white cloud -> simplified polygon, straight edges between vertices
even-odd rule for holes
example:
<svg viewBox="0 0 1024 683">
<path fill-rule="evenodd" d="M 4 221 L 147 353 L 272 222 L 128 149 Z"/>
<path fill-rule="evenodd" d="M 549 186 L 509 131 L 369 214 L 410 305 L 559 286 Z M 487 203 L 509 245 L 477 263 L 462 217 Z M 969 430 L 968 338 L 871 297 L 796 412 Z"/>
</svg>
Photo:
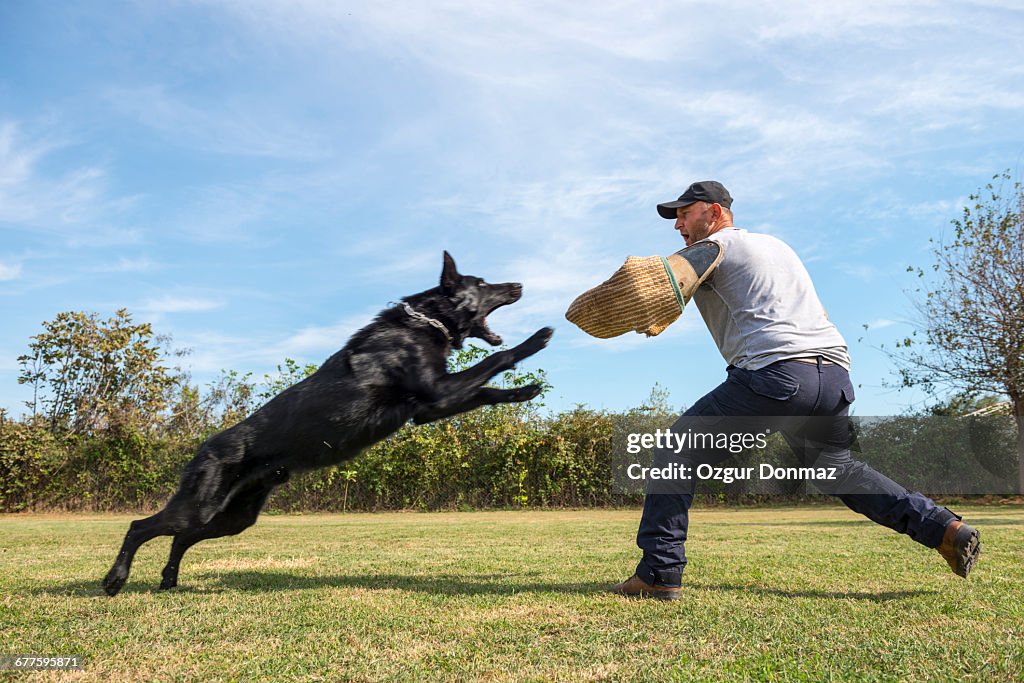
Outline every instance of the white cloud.
<svg viewBox="0 0 1024 683">
<path fill-rule="evenodd" d="M 194 104 L 185 101 L 185 96 L 172 94 L 164 84 L 140 87 L 110 87 L 106 93 L 106 99 L 113 109 L 166 136 L 173 144 L 190 146 L 209 151 L 235 155 L 308 160 L 321 157 L 324 143 L 311 129 L 267 111 L 272 103 L 265 100 L 247 101 L 228 98 L 206 99 Z"/>
<path fill-rule="evenodd" d="M 429 278 L 421 281 L 423 290 L 438 283 L 442 265 L 442 251 L 427 251 L 406 246 L 396 246 L 389 240 L 378 242 L 371 239 L 371 243 L 377 244 L 377 248 L 354 247 L 351 253 L 355 254 L 372 255 L 372 258 L 362 258 L 357 276 L 360 280 L 389 281 L 397 280 L 409 281 L 413 275 L 430 274 Z M 403 292 L 395 295 L 396 299 L 414 292 Z M 456 253 L 452 257 L 458 262 L 460 254 Z"/>
<path fill-rule="evenodd" d="M 226 0 L 212 3 L 227 8 L 271 38 L 289 37 L 368 47 L 386 46 L 393 51 L 407 51 L 432 64 L 470 76 L 506 81 L 520 79 L 531 70 L 524 67 L 542 62 L 558 70 L 558 55 L 569 57 L 578 52 L 630 60 L 657 61 L 698 49 L 711 39 L 691 23 L 674 20 L 674 2 L 648 2 L 642 9 L 623 3 L 595 3 L 582 12 L 577 4 L 525 0 L 515 3 L 471 3 L 448 0 L 424 4 L 408 0 L 381 4 L 367 3 L 357 6 L 312 0 L 297 3 L 271 0 L 265 2 Z"/>
<path fill-rule="evenodd" d="M 56 151 L 68 146 L 68 141 L 53 135 L 39 135 L 31 137 L 23 132 L 18 124 L 12 121 L 0 122 L 0 221 L 51 232 L 69 230 L 89 221 L 100 211 L 107 200 L 105 196 L 106 172 L 98 166 L 82 166 L 65 170 L 55 177 L 40 170 L 43 161 Z"/>
<path fill-rule="evenodd" d="M 321 326 L 308 326 L 271 346 L 265 355 L 280 360 L 287 358 L 307 358 L 315 360 L 323 360 L 344 346 L 353 333 L 370 323 L 378 311 L 366 309 L 361 313 L 348 316 L 331 325 Z"/>
<path fill-rule="evenodd" d="M 38 160 L 48 152 L 60 145 L 56 142 L 28 144 L 21 139 L 21 135 L 17 125 L 11 121 L 0 122 L 0 172 L 0 188 L 9 188 L 23 183 L 29 179 Z"/>
<path fill-rule="evenodd" d="M 873 265 L 864 263 L 840 263 L 837 267 L 840 271 L 850 276 L 866 282 L 870 282 L 878 276 L 878 268 Z"/>
<path fill-rule="evenodd" d="M 21 275 L 22 267 L 20 263 L 10 264 L 0 262 L 0 281 L 8 281 L 18 279 Z"/>
<path fill-rule="evenodd" d="M 1006 112 L 1024 109 L 1019 93 L 1022 76 L 1013 59 L 997 15 L 926 0 L 892 3 L 881 0 L 811 4 L 794 0 L 768 4 L 744 0 L 703 7 L 689 22 L 680 22 L 676 3 L 598 3 L 583 11 L 571 3 L 532 2 L 492 5 L 451 2 L 352 6 L 317 0 L 298 2 L 224 0 L 210 3 L 272 43 L 284 44 L 325 65 L 370 55 L 426 71 L 432 94 L 447 108 L 438 116 L 428 110 L 400 118 L 396 128 L 381 131 L 380 150 L 433 156 L 432 165 L 460 191 L 444 193 L 439 182 L 430 184 L 422 207 L 437 211 L 481 214 L 489 228 L 522 232 L 521 246 L 533 259 L 552 255 L 550 233 L 585 223 L 601 206 L 619 210 L 660 199 L 664 187 L 697 177 L 719 177 L 742 189 L 745 205 L 790 199 L 795 182 L 808 195 L 841 187 L 847 179 L 892 173 L 895 151 L 906 157 L 936 146 L 927 131 L 943 124 L 947 137 L 980 123 L 995 106 Z M 584 258 L 621 251 L 622 239 L 587 243 Z M 218 106 L 208 127 L 215 132 L 231 125 Z M 241 201 L 242 212 L 226 211 L 225 224 L 260 205 Z M 165 89 L 157 91 L 156 102 L 171 99 Z M 846 45 L 858 49 L 856 56 L 843 56 Z"/>
<path fill-rule="evenodd" d="M 141 229 L 135 228 L 128 228 L 109 225 L 90 226 L 66 231 L 66 246 L 73 248 L 110 248 L 141 244 L 145 240 Z"/>
<path fill-rule="evenodd" d="M 170 295 L 166 295 L 159 298 L 146 300 L 140 307 L 141 311 L 148 314 L 184 313 L 205 312 L 216 310 L 225 307 L 225 302 L 221 300 L 198 297 L 185 297 Z"/>
<path fill-rule="evenodd" d="M 962 196 L 952 200 L 942 199 L 925 202 L 920 202 L 902 207 L 906 214 L 914 218 L 934 221 L 938 221 L 943 224 L 958 216 L 968 204 L 967 196 Z"/>
<path fill-rule="evenodd" d="M 183 236 L 193 242 L 205 245 L 213 243 L 250 244 L 262 240 L 263 231 L 259 226 L 260 221 L 268 215 L 272 195 L 260 191 L 261 182 L 257 181 L 248 185 L 237 183 L 227 186 L 210 186 L 196 188 L 191 194 L 190 198 L 164 219 L 168 232 Z"/>
<path fill-rule="evenodd" d="M 784 0 L 768 4 L 756 2 L 729 3 L 734 7 L 741 8 L 752 30 L 759 40 L 775 44 L 796 40 L 811 41 L 832 45 L 843 40 L 876 44 L 880 41 L 894 41 L 891 32 L 903 36 L 934 27 L 949 27 L 953 21 L 948 13 L 941 11 L 946 6 L 936 0 L 903 0 L 897 3 L 886 0 L 836 0 L 826 3 L 808 2 L 804 0 Z"/>
<path fill-rule="evenodd" d="M 209 331 L 176 335 L 182 346 L 190 351 L 183 361 L 192 372 L 215 373 L 223 369 L 232 369 L 257 373 L 268 372 L 287 357 L 302 363 L 320 363 L 344 346 L 353 333 L 370 323 L 378 311 L 367 308 L 360 313 L 347 316 L 332 324 L 307 326 L 294 333 L 289 333 L 284 336 L 266 336 L 257 339 L 250 335 L 238 336 Z"/>
<path fill-rule="evenodd" d="M 160 269 L 161 265 L 146 257 L 131 258 L 125 257 L 120 257 L 114 262 L 107 263 L 90 268 L 91 272 L 112 273 L 144 273 L 151 272 Z"/>
<path fill-rule="evenodd" d="M 809 196 L 828 194 L 852 178 L 861 183 L 892 173 L 901 160 L 936 147 L 934 135 L 957 136 L 992 113 L 1024 110 L 1020 75 L 1010 55 L 1020 51 L 996 39 L 1003 29 L 989 16 L 928 1 L 808 3 L 729 2 L 703 8 L 690 22 L 678 22 L 676 3 L 654 2 L 643 7 L 601 2 L 583 11 L 571 3 L 534 2 L 492 5 L 451 2 L 352 6 L 311 0 L 303 2 L 213 2 L 267 40 L 295 47 L 325 63 L 374 55 L 424 70 L 445 113 L 402 117 L 399 127 L 382 132 L 381 150 L 435 156 L 430 164 L 458 190 L 445 192 L 440 182 L 430 184 L 419 206 L 429 211 L 479 217 L 488 231 L 502 231 L 516 246 L 510 278 L 541 282 L 549 301 L 571 300 L 571 284 L 552 284 L 564 272 L 586 273 L 592 264 L 661 245 L 653 231 L 631 241 L 601 214 L 608 212 L 644 214 L 669 186 L 699 177 L 717 177 L 741 191 L 742 208 L 792 201 L 792 187 Z M 810 261 L 836 259 L 829 236 L 788 223 L 786 231 Z M 431 271 L 429 258 L 415 256 L 422 242 L 410 241 L 406 257 L 392 261 L 407 272 Z M 556 303 L 534 305 L 525 299 L 510 320 L 556 313 Z M 550 263 L 542 272 L 530 272 L 529 263 Z M 576 242 L 560 243 L 558 233 L 571 233 Z M 862 268 L 850 274 L 866 280 L 873 275 Z M 365 271 L 368 277 L 380 277 L 381 267 Z"/>
</svg>

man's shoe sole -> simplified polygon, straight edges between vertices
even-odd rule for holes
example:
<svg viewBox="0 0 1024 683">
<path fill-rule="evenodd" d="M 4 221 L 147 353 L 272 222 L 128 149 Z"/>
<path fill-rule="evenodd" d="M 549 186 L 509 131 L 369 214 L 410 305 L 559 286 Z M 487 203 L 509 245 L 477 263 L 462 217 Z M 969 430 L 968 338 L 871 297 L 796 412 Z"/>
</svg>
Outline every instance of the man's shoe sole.
<svg viewBox="0 0 1024 683">
<path fill-rule="evenodd" d="M 681 592 L 681 588 L 654 586 L 645 582 L 635 575 L 625 581 L 613 587 L 612 592 L 617 595 L 625 597 L 641 599 L 645 598 L 649 598 L 666 601 L 673 601 L 679 599 Z"/>
<path fill-rule="evenodd" d="M 950 566 L 959 577 L 966 578 L 977 561 L 981 551 L 980 533 L 977 529 L 962 523 L 955 536 L 953 542 L 953 547 L 956 551 L 955 566 Z"/>
<path fill-rule="evenodd" d="M 617 595 L 624 597 L 636 599 L 654 599 L 664 601 L 674 601 L 679 599 L 681 592 L 650 592 L 646 591 L 625 593 L 627 592 L 612 591 Z"/>
</svg>

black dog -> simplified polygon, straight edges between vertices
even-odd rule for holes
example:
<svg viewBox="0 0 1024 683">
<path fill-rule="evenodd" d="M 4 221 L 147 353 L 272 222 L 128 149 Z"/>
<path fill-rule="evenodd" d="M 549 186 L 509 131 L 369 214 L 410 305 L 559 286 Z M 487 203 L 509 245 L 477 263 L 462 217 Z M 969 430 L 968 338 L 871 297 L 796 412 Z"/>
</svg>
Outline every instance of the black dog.
<svg viewBox="0 0 1024 683">
<path fill-rule="evenodd" d="M 467 337 L 477 337 L 497 346 L 502 340 L 487 327 L 486 316 L 498 307 L 518 301 L 523 289 L 519 283 L 489 284 L 477 277 L 460 275 L 450 255 L 445 251 L 440 286 L 406 298 L 401 303 L 380 313 L 372 323 L 355 334 L 344 348 L 329 358 L 313 375 L 280 393 L 244 421 L 209 438 L 186 466 L 178 490 L 160 513 L 132 522 L 115 563 L 102 583 L 107 595 L 116 595 L 127 580 L 134 555 L 141 545 L 160 535 L 174 535 L 169 560 L 163 571 L 161 589 L 176 587 L 180 560 L 187 549 L 201 540 L 237 534 L 254 524 L 272 488 L 287 481 L 292 473 L 333 465 L 356 456 L 362 450 L 396 431 L 411 419 L 418 425 L 490 404 L 528 401 L 542 390 L 537 384 L 511 389 L 484 387 L 488 380 L 545 347 L 553 331 L 544 327 L 515 348 L 496 352 L 469 369 L 449 375 L 446 361 L 453 347 L 459 349 Z"/>
</svg>

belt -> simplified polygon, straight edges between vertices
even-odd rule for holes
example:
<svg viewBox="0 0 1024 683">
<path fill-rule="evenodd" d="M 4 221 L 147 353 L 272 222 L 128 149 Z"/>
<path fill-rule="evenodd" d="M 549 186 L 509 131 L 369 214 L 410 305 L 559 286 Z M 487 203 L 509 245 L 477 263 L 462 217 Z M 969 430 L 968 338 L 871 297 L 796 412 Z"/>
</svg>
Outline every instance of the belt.
<svg viewBox="0 0 1024 683">
<path fill-rule="evenodd" d="M 817 356 L 815 357 L 806 357 L 787 359 L 798 362 L 815 365 L 818 365 L 819 361 L 824 365 L 836 365 L 838 364 L 821 356 Z"/>
</svg>

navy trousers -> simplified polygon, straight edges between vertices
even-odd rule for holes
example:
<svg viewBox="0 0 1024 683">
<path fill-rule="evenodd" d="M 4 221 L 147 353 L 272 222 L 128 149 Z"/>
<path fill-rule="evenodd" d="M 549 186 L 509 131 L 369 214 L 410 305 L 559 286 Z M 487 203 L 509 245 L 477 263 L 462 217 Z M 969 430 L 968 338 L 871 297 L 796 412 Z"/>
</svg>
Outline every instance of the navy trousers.
<svg viewBox="0 0 1024 683">
<path fill-rule="evenodd" d="M 960 517 L 918 492 L 911 492 L 863 463 L 851 458 L 847 414 L 855 395 L 846 368 L 819 360 L 814 364 L 797 361 L 780 361 L 754 372 L 730 366 L 727 380 L 694 404 L 673 426 L 673 432 L 683 432 L 696 420 L 707 419 L 728 430 L 730 421 L 715 421 L 716 416 L 741 417 L 747 430 L 752 421 L 766 428 L 781 431 L 803 466 L 835 468 L 836 480 L 814 482 L 819 489 L 838 498 L 851 509 L 930 548 L 939 547 L 947 524 Z M 648 486 L 636 542 L 644 554 L 635 573 L 647 583 L 679 586 L 686 559 L 684 547 L 688 528 L 688 511 L 693 501 L 694 479 L 690 479 L 671 490 Z M 690 467 L 693 473 L 699 464 L 716 464 L 732 455 L 728 450 L 687 450 L 655 453 L 655 463 L 674 462 Z"/>
</svg>

